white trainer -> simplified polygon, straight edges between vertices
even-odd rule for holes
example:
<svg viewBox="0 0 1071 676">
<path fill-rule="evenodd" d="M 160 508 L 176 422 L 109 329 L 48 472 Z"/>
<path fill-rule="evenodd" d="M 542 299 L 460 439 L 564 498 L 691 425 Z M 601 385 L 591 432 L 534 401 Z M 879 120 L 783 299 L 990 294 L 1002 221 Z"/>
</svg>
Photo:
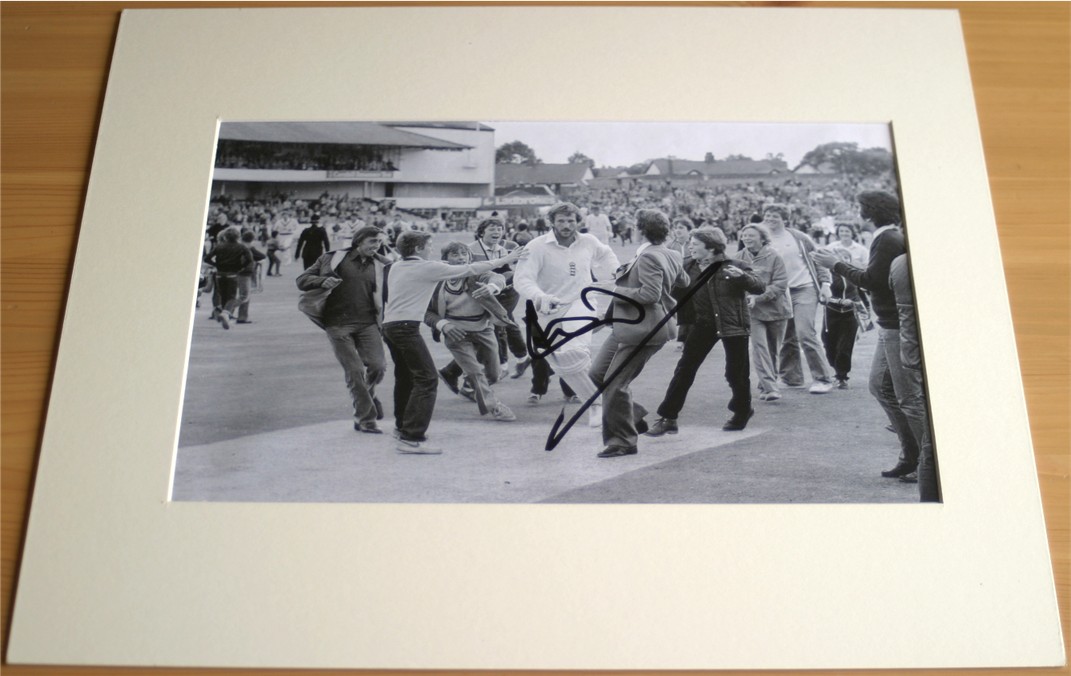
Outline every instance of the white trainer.
<svg viewBox="0 0 1071 676">
<path fill-rule="evenodd" d="M 589 411 L 589 427 L 594 428 L 598 428 L 602 426 L 602 404 L 593 404 Z"/>
<path fill-rule="evenodd" d="M 418 442 L 399 439 L 396 448 L 397 452 L 403 454 L 434 455 L 442 454 L 442 449 L 430 445 L 426 442 Z"/>
<path fill-rule="evenodd" d="M 516 420 L 516 415 L 508 407 L 503 404 L 499 404 L 499 406 L 493 409 L 491 413 L 495 421 L 510 422 Z"/>
<path fill-rule="evenodd" d="M 830 392 L 834 386 L 832 382 L 828 382 L 814 381 L 808 391 L 812 394 L 822 394 Z"/>
</svg>

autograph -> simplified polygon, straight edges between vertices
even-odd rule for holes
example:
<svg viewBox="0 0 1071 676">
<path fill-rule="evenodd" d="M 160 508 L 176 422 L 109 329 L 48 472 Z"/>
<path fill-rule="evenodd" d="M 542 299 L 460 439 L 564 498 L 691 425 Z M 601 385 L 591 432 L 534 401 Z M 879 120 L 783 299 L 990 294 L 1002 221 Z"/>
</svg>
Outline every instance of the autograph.
<svg viewBox="0 0 1071 676">
<path fill-rule="evenodd" d="M 542 360 L 576 337 L 614 323 L 631 324 L 641 323 L 645 317 L 645 309 L 634 300 L 609 290 L 596 287 L 585 287 L 581 293 L 580 299 L 588 310 L 596 311 L 587 296 L 594 293 L 602 293 L 627 303 L 638 310 L 638 317 L 634 319 L 615 319 L 611 316 L 600 318 L 596 316 L 564 317 L 550 321 L 545 328 L 539 325 L 537 312 L 531 299 L 526 302 L 525 319 L 528 352 L 533 360 Z M 640 351 L 635 348 L 614 372 L 607 374 L 602 384 L 598 384 L 595 394 L 581 405 L 569 420 L 565 421 L 565 408 L 561 410 L 548 436 L 545 447 L 546 452 L 554 450 L 573 426 L 602 394 L 606 388 L 635 357 Z M 704 269 L 673 308 L 658 322 L 638 344 L 636 348 L 642 348 L 670 321 L 675 317 L 678 309 L 692 298 L 696 292 L 710 280 L 721 266 L 720 262 Z M 583 321 L 588 322 L 575 330 L 566 330 L 558 325 L 571 321 Z"/>
<path fill-rule="evenodd" d="M 606 318 L 591 316 L 562 317 L 548 322 L 546 327 L 541 327 L 538 322 L 536 310 L 532 301 L 527 301 L 525 315 L 527 348 L 530 356 L 537 360 L 543 359 L 573 339 L 602 327 L 618 323 L 638 324 L 646 317 L 644 307 L 633 300 L 607 289 L 596 287 L 586 287 L 581 292 L 580 299 L 587 309 L 594 312 L 595 308 L 589 298 L 591 294 L 600 293 L 628 303 L 638 311 L 638 317 L 633 320 Z M 570 331 L 562 328 L 566 322 L 586 321 L 587 323 L 578 329 Z"/>
</svg>

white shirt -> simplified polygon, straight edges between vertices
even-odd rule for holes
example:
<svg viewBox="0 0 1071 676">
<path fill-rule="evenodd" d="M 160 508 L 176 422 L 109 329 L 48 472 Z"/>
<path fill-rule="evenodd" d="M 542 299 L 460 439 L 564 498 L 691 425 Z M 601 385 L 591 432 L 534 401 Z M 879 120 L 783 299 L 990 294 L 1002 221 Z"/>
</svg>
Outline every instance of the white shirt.
<svg viewBox="0 0 1071 676">
<path fill-rule="evenodd" d="M 550 232 L 534 239 L 525 246 L 529 256 L 515 264 L 514 288 L 521 295 L 528 299 L 535 301 L 546 296 L 555 296 L 567 305 L 578 299 L 582 290 L 591 283 L 593 277 L 597 280 L 611 279 L 620 262 L 609 246 L 599 241 L 593 234 L 577 233 L 575 241 L 567 247 L 558 244 L 554 233 Z"/>
<path fill-rule="evenodd" d="M 869 254 L 868 248 L 860 243 L 853 241 L 847 247 L 839 240 L 829 244 L 827 248 L 832 251 L 845 251 L 849 254 L 850 260 L 850 264 L 861 269 L 865 269 L 867 265 Z"/>
<path fill-rule="evenodd" d="M 799 245 L 796 239 L 786 228 L 779 233 L 770 232 L 770 246 L 782 259 L 785 264 L 788 277 L 788 286 L 791 290 L 812 285 L 808 269 Z"/>
<path fill-rule="evenodd" d="M 584 225 L 587 229 L 589 234 L 594 235 L 598 240 L 604 244 L 609 244 L 610 239 L 612 232 L 612 227 L 609 218 L 606 214 L 592 214 L 585 217 L 584 221 Z"/>
</svg>

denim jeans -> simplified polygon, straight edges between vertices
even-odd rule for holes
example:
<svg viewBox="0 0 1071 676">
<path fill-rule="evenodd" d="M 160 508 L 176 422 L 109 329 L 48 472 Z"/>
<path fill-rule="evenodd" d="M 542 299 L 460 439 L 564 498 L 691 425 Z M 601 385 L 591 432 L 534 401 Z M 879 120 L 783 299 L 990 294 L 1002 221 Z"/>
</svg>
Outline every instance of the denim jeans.
<svg viewBox="0 0 1071 676">
<path fill-rule="evenodd" d="M 664 398 L 657 411 L 659 417 L 676 419 L 683 408 L 688 393 L 695 380 L 697 372 L 705 359 L 716 344 L 721 341 L 725 351 L 725 376 L 732 394 L 728 408 L 735 416 L 746 415 L 751 409 L 749 342 L 748 335 L 718 338 L 715 328 L 697 324 L 692 327 L 684 344 L 683 351 L 674 372 Z"/>
<path fill-rule="evenodd" d="M 901 362 L 899 329 L 880 328 L 878 335 L 878 340 L 870 373 L 869 390 L 884 410 L 900 441 L 901 449 L 899 460 L 905 464 L 917 465 L 919 460 L 919 442 L 927 425 L 921 375 L 916 379 L 910 369 L 905 369 Z"/>
<path fill-rule="evenodd" d="M 238 321 L 248 321 L 249 309 L 254 283 L 254 277 L 250 274 L 239 274 L 238 279 Z"/>
<path fill-rule="evenodd" d="M 355 421 L 362 423 L 374 423 L 377 415 L 373 400 L 375 396 L 375 385 L 382 381 L 386 370 L 386 365 L 382 339 L 379 327 L 375 323 L 362 325 L 352 324 L 325 327 L 326 332 L 336 358 L 343 369 L 346 384 L 351 396 Z"/>
<path fill-rule="evenodd" d="M 908 385 L 905 399 L 901 406 L 912 412 L 909 418 L 919 446 L 918 477 L 920 502 L 939 502 L 940 498 L 936 459 L 934 454 L 931 429 L 926 404 L 922 369 L 905 366 L 903 367 Z M 912 420 L 915 415 L 920 415 L 920 419 Z"/>
<path fill-rule="evenodd" d="M 527 357 L 527 349 L 523 333 L 516 325 L 504 326 L 495 326 L 492 330 L 495 341 L 496 359 L 500 365 L 508 364 L 508 357 L 511 352 L 518 360 Z M 463 370 L 455 359 L 445 366 L 442 370 L 447 377 L 456 378 L 461 376 Z"/>
<path fill-rule="evenodd" d="M 481 415 L 485 414 L 497 407 L 500 402 L 490 386 L 499 380 L 498 348 L 494 328 L 488 327 L 480 331 L 467 332 L 465 338 L 456 341 L 443 334 L 443 342 L 453 356 L 455 362 L 473 386 L 474 392 Z"/>
<path fill-rule="evenodd" d="M 832 381 L 832 371 L 824 355 L 824 349 L 819 340 L 815 327 L 818 298 L 817 290 L 811 286 L 790 289 L 794 317 L 787 324 L 784 341 L 780 353 L 780 375 L 785 384 L 792 386 L 804 385 L 801 356 L 806 359 L 813 380 L 827 383 Z"/>
<path fill-rule="evenodd" d="M 389 322 L 383 326 L 383 333 L 394 364 L 395 387 L 394 392 L 395 421 L 402 439 L 408 441 L 425 441 L 435 405 L 438 381 L 435 364 L 420 331 L 420 322 L 414 321 Z"/>
<path fill-rule="evenodd" d="M 786 319 L 767 321 L 751 319 L 751 345 L 757 380 L 757 387 L 760 392 L 765 393 L 778 392 L 777 379 L 777 357 L 783 340 L 787 324 L 790 320 Z"/>
<path fill-rule="evenodd" d="M 940 502 L 937 461 L 934 453 L 932 431 L 927 406 L 922 367 L 922 360 L 917 321 L 915 315 L 913 303 L 902 302 L 898 299 L 900 350 L 901 363 L 907 376 L 908 388 L 902 403 L 914 416 L 916 412 L 921 421 L 914 427 L 919 447 L 918 482 L 920 502 Z"/>
<path fill-rule="evenodd" d="M 642 345 L 621 345 L 611 335 L 602 345 L 593 362 L 589 375 L 597 386 L 601 386 L 607 376 L 621 369 L 606 385 L 602 395 L 603 406 L 602 431 L 603 442 L 608 446 L 633 447 L 637 445 L 638 434 L 635 423 L 646 415 L 647 410 L 633 401 L 630 384 L 640 373 L 649 359 L 663 347 L 664 343 Z"/>
</svg>

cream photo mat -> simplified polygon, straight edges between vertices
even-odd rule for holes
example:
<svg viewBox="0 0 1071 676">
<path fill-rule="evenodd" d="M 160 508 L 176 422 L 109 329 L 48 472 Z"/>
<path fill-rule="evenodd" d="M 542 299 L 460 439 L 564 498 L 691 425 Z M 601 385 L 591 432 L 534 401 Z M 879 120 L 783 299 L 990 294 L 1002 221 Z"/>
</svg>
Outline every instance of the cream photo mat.
<svg viewBox="0 0 1071 676">
<path fill-rule="evenodd" d="M 660 7 L 394 7 L 346 9 L 137 10 L 124 12 L 111 69 L 66 312 L 19 581 L 8 658 L 13 663 L 131 664 L 272 667 L 646 669 L 1047 666 L 1063 663 L 1064 655 L 1034 461 L 981 144 L 958 16 L 951 11 Z M 940 451 L 943 504 L 822 506 L 718 505 L 642 506 L 222 504 L 168 502 L 218 121 L 233 120 L 439 119 L 891 122 L 907 221 L 936 444 Z"/>
</svg>

